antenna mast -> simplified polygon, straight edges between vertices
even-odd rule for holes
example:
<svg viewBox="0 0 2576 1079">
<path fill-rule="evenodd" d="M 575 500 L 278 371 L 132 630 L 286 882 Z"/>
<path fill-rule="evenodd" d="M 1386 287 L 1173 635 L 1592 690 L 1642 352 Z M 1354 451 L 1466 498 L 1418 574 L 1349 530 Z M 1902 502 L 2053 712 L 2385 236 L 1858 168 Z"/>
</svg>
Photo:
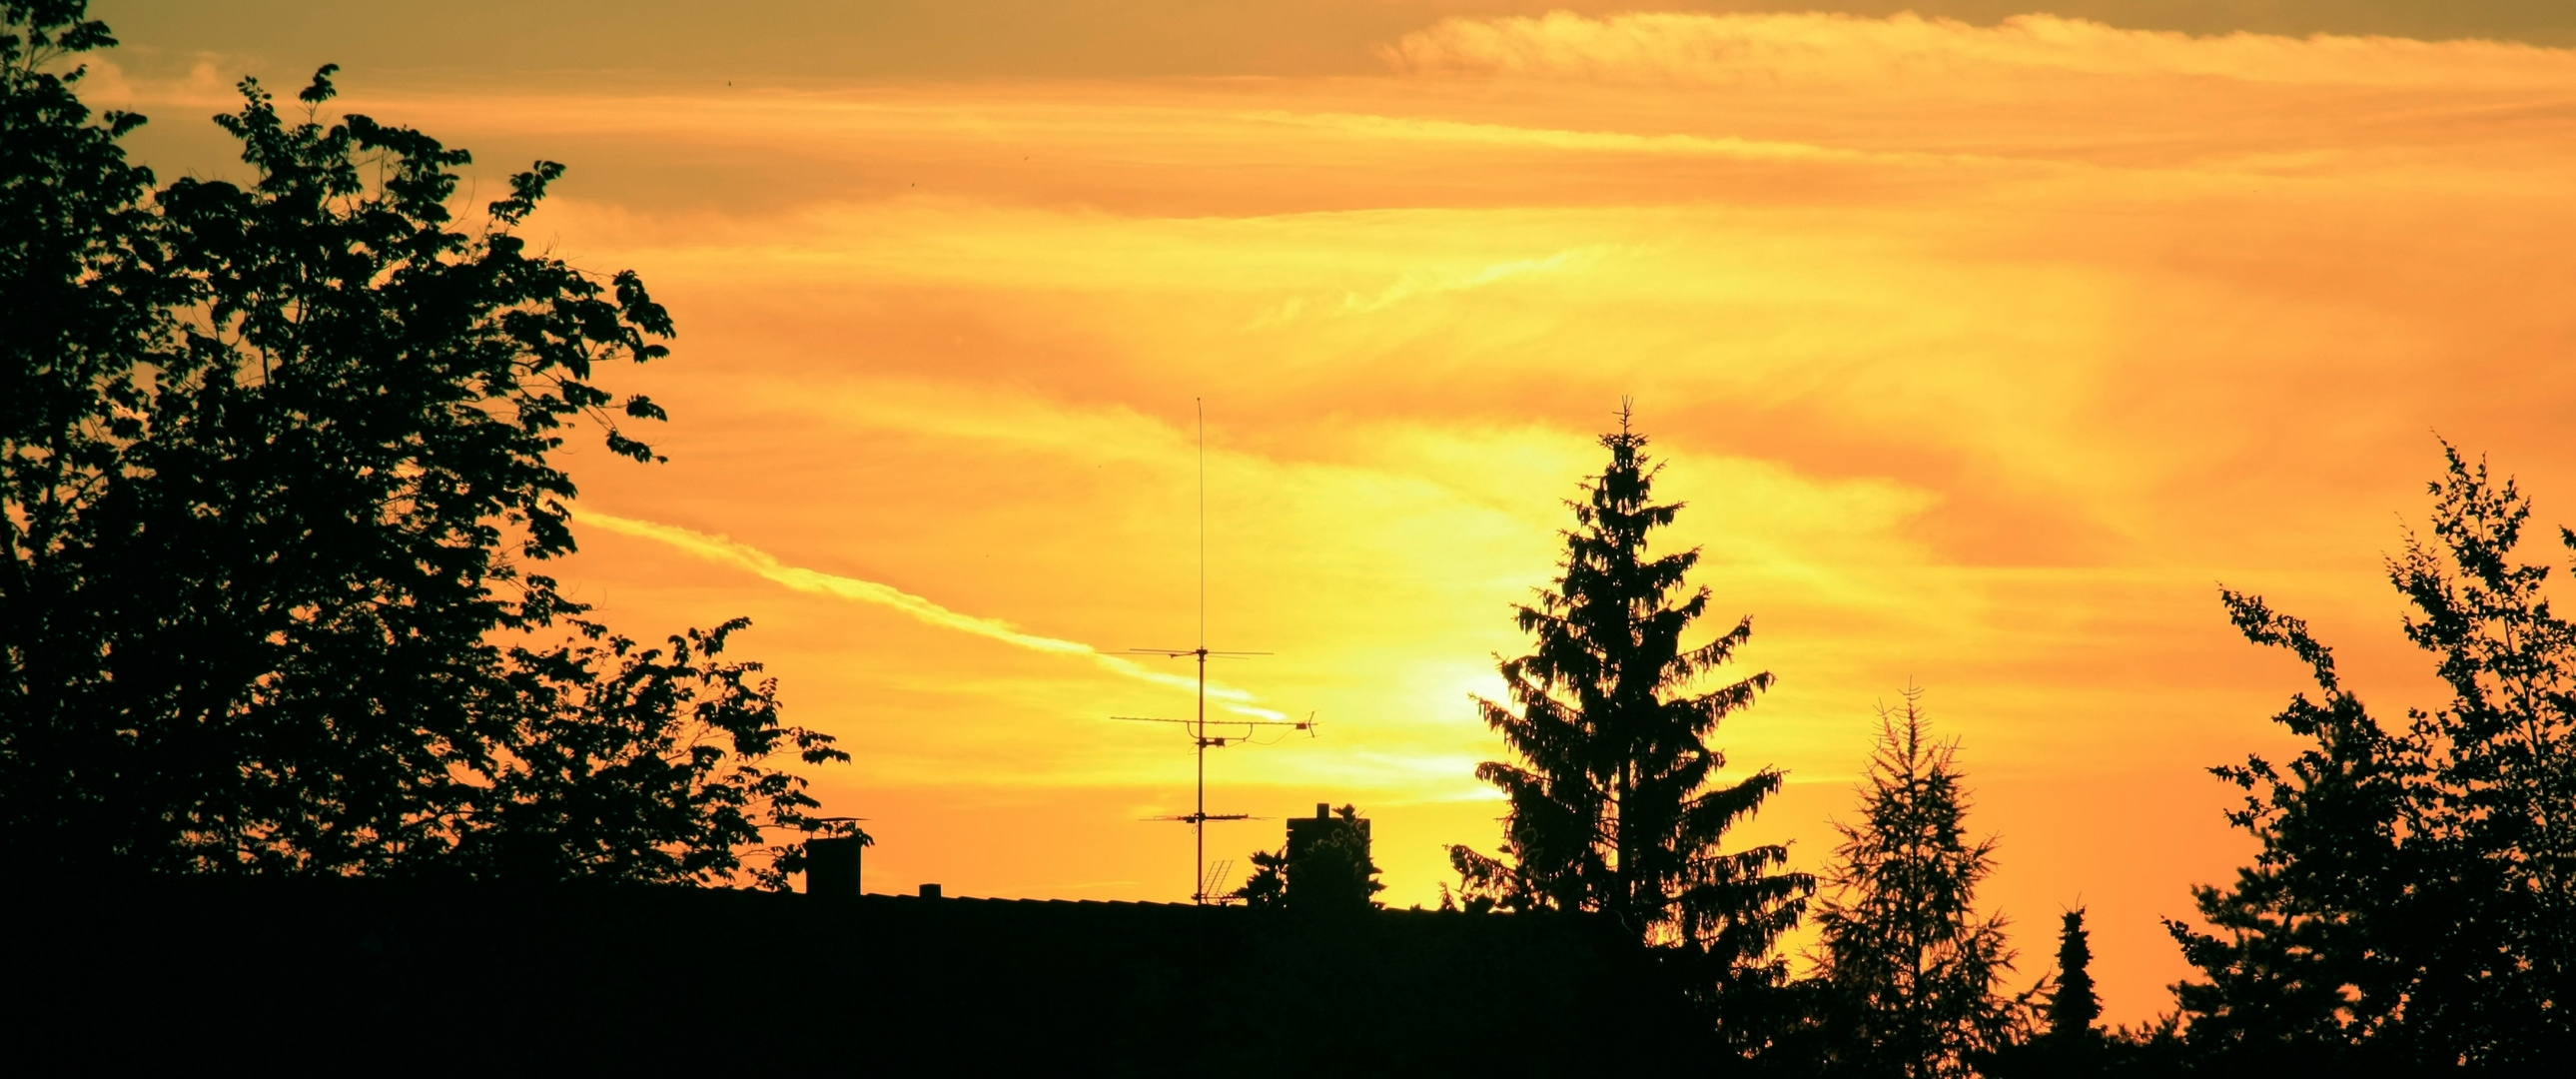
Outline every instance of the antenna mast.
<svg viewBox="0 0 2576 1079">
<path fill-rule="evenodd" d="M 1202 652 L 1206 649 L 1207 601 L 1207 534 L 1204 411 L 1204 398 L 1194 398 L 1196 426 L 1196 462 L 1198 490 L 1198 647 Z M 1204 656 L 1202 655 L 1200 715 L 1203 723 L 1204 715 Z"/>
<path fill-rule="evenodd" d="M 1204 827 L 1207 817 L 1205 802 L 1206 724 L 1206 666 L 1208 657 L 1206 625 L 1207 535 L 1204 414 L 1204 398 L 1194 397 L 1194 405 L 1198 494 L 1198 602 L 1196 724 L 1196 799 L 1193 825 L 1197 887 L 1193 894 L 1193 902 L 1205 904 L 1212 889 L 1208 883 L 1204 845 Z"/>
<path fill-rule="evenodd" d="M 1117 720 L 1181 725 L 1193 738 L 1196 760 L 1196 797 L 1194 813 L 1157 819 L 1191 823 L 1194 835 L 1194 890 L 1191 901 L 1202 904 L 1227 902 L 1218 879 L 1232 863 L 1221 863 L 1215 873 L 1209 872 L 1205 855 L 1205 824 L 1211 820 L 1253 820 L 1246 814 L 1209 814 L 1206 807 L 1206 750 L 1223 747 L 1231 742 L 1250 742 L 1262 728 L 1282 728 L 1313 733 L 1315 721 L 1257 720 L 1221 720 L 1215 725 L 1226 734 L 1210 737 L 1207 710 L 1207 664 L 1210 657 L 1245 658 L 1270 653 L 1213 651 L 1207 647 L 1207 538 L 1204 398 L 1194 398 L 1196 425 L 1196 467 L 1198 483 L 1198 645 L 1192 649 L 1130 649 L 1131 652 L 1194 658 L 1197 670 L 1195 713 L 1193 719 L 1179 720 L 1148 717 L 1114 716 Z"/>
</svg>

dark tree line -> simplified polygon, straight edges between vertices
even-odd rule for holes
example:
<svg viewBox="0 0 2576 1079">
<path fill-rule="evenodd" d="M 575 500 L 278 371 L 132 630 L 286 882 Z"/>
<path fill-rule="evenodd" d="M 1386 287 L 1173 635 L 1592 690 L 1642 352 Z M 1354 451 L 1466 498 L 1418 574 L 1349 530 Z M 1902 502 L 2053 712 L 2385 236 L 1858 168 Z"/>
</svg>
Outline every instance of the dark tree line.
<svg viewBox="0 0 2576 1079">
<path fill-rule="evenodd" d="M 2452 699 L 2435 710 L 2410 709 L 2401 725 L 2378 720 L 2339 678 L 2332 652 L 2299 619 L 2270 609 L 2260 597 L 2229 591 L 2223 596 L 2235 625 L 2254 643 L 2287 649 L 2308 665 L 2322 698 L 2298 694 L 2275 719 L 2308 744 L 2286 765 L 2255 758 L 2215 772 L 2247 793 L 2231 820 L 2261 842 L 2261 855 L 2229 885 L 2195 891 L 2207 932 L 2176 922 L 2169 928 L 2203 978 L 2176 989 L 2192 1047 L 2215 1059 L 2284 1066 L 2529 1067 L 2576 1053 L 2567 1009 L 2576 892 L 2576 626 L 2556 615 L 2541 589 L 2550 569 L 2513 559 L 2531 510 L 2523 494 L 2445 444 L 2446 475 L 2429 486 L 2436 499 L 2431 536 L 2409 535 L 2403 555 L 2388 560 L 2389 578 L 2411 606 L 2405 635 L 2430 656 Z M 2560 540 L 2576 552 L 2576 534 L 2561 528 Z"/>
<path fill-rule="evenodd" d="M 2429 537 L 2410 535 L 2388 577 L 2414 609 L 2404 632 L 2431 656 L 2452 700 L 2384 725 L 2339 680 L 2331 651 L 2258 597 L 2223 590 L 2231 620 L 2252 642 L 2291 650 L 2309 666 L 2322 697 L 2297 696 L 2276 719 L 2310 745 L 2286 765 L 2257 758 L 2213 771 L 2246 793 L 2229 819 L 2261 841 L 2262 853 L 2230 886 L 2195 889 L 2202 927 L 2165 923 L 2200 977 L 2175 986 L 2175 1012 L 2142 1028 L 2103 1031 L 2082 910 L 2065 913 L 2053 972 L 2016 994 L 2002 916 L 1978 911 L 1973 893 L 1992 869 L 1996 841 L 1971 835 L 1956 742 L 1934 738 L 1914 690 L 1891 712 L 1823 881 L 1789 871 L 1780 846 L 1727 850 L 1724 837 L 1783 782 L 1775 768 L 1722 784 L 1723 753 L 1706 743 L 1721 719 L 1750 705 L 1772 677 L 1714 678 L 1751 634 L 1748 618 L 1694 648 L 1683 639 L 1710 599 L 1684 583 L 1698 552 L 1653 553 L 1650 537 L 1682 508 L 1652 501 L 1653 464 L 1624 412 L 1602 474 L 1586 481 L 1555 585 L 1515 612 L 1536 650 L 1500 664 L 1512 701 L 1479 706 L 1517 758 L 1479 768 L 1508 801 L 1501 855 L 1451 848 L 1466 910 L 1582 910 L 1612 917 L 1663 958 L 1702 1010 L 1714 1057 L 1768 1073 L 1852 1076 L 2279 1074 L 2529 1068 L 2576 1054 L 2566 1011 L 2576 916 L 2576 624 L 2556 616 L 2541 589 L 2550 569 L 2512 559 L 2530 510 L 2520 492 L 2447 446 Z M 1820 936 L 1802 976 L 1792 977 L 1779 937 L 1811 914 Z"/>
<path fill-rule="evenodd" d="M 1965 1075 L 1973 1058 L 2016 1043 L 2023 1004 L 2000 993 L 2010 962 L 1999 917 L 1977 914 L 1973 890 L 1991 871 L 1993 841 L 1967 838 L 1968 799 L 1951 744 L 1934 739 L 1915 690 L 1884 720 L 1856 822 L 1844 826 L 1838 864 L 1823 882 L 1785 868 L 1787 848 L 1774 844 L 1727 850 L 1726 831 L 1753 816 L 1786 777 L 1772 767 L 1723 783 L 1724 753 L 1706 743 L 1723 719 L 1748 707 L 1774 681 L 1767 672 L 1732 680 L 1713 677 L 1752 636 L 1749 617 L 1696 647 L 1683 640 L 1712 597 L 1685 584 L 1698 551 L 1654 552 L 1651 532 L 1674 522 L 1682 505 L 1655 503 L 1648 440 L 1622 413 L 1620 429 L 1600 438 L 1610 460 L 1585 486 L 1555 584 L 1515 613 L 1537 650 L 1500 666 L 1513 700 L 1478 705 L 1520 760 L 1482 764 L 1478 774 L 1501 789 L 1509 805 L 1501 856 L 1452 847 L 1466 910 L 1581 910 L 1612 917 L 1658 955 L 1702 1009 L 1717 1056 L 1777 1072 L 1916 1077 Z M 1812 975 L 1794 979 L 1778 941 L 1812 909 L 1823 932 Z"/>
<path fill-rule="evenodd" d="M 782 887 L 795 850 L 763 847 L 762 828 L 815 828 L 804 780 L 770 762 L 846 760 L 826 736 L 781 723 L 774 685 L 723 653 L 740 620 L 647 646 L 611 632 L 540 570 L 574 548 L 567 505 L 576 488 L 556 459 L 573 430 L 595 426 L 614 455 L 658 460 L 625 426 L 664 418 L 659 404 L 604 388 L 610 367 L 662 358 L 674 325 L 632 272 L 602 280 L 532 248 L 514 232 L 564 170 L 546 161 L 510 178 L 507 196 L 460 220 L 457 172 L 471 157 L 420 132 L 353 114 L 325 120 L 335 68 L 324 67 L 286 108 L 248 79 L 239 111 L 215 120 L 238 140 L 254 181 L 157 180 L 119 145 L 144 119 L 85 107 L 77 55 L 115 43 L 79 0 L 10 0 L 0 6 L 0 590 L 0 838 L 25 865 L 180 871 L 719 882 L 742 874 Z"/>
</svg>

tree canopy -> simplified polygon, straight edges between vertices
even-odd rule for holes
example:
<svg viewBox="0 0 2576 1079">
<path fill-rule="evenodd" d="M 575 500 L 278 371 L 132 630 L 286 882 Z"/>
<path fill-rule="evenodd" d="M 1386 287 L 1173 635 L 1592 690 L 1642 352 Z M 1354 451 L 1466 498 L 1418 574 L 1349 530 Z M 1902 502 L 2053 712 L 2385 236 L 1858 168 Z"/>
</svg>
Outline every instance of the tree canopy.
<svg viewBox="0 0 2576 1079">
<path fill-rule="evenodd" d="M 783 751 L 813 765 L 847 758 L 825 735 L 780 723 L 773 684 L 718 658 L 741 621 L 644 648 L 592 620 L 537 567 L 572 551 L 573 480 L 557 459 L 575 425 L 594 425 L 615 456 L 657 460 L 623 425 L 665 418 L 658 403 L 603 386 L 608 368 L 665 357 L 674 323 L 631 271 L 600 280 L 514 234 L 564 169 L 544 160 L 509 178 L 509 194 L 462 221 L 454 204 L 468 152 L 359 114 L 325 118 L 335 67 L 321 68 L 287 115 L 254 79 L 241 82 L 242 108 L 216 121 L 238 140 L 255 181 L 155 180 L 119 147 L 141 117 L 89 114 L 65 58 L 115 43 L 77 0 L 39 0 L 0 7 L 0 313 L 0 517 L 9 557 L 0 566 L 0 836 L 37 861 L 171 870 L 713 881 L 733 879 L 764 826 L 803 829 L 815 804 L 799 778 L 765 763 Z M 754 876 L 778 886 L 795 858 L 782 848 Z"/>
<path fill-rule="evenodd" d="M 2344 1060 L 2409 1067 L 2514 1067 L 2560 1057 L 2570 1051 L 2571 867 L 2576 847 L 2576 626 L 2554 614 L 2542 588 L 2550 569 L 2512 560 L 2530 509 L 2510 478 L 2500 483 L 2446 444 L 2447 474 L 2429 486 L 2435 500 L 2430 539 L 2415 534 L 2388 564 L 2389 578 L 2415 611 L 2404 622 L 2407 638 L 2430 655 L 2452 699 L 2393 728 L 2374 718 L 2339 676 L 2333 654 L 2300 619 L 2273 610 L 2258 596 L 2221 592 L 2235 625 L 2253 643 L 2287 649 L 2306 663 L 2323 699 L 2297 694 L 2275 719 L 2307 744 L 2284 766 L 2256 757 L 2214 771 L 2247 793 L 2231 820 L 2261 842 L 2260 855 L 2229 885 L 2195 890 L 2205 929 L 2168 924 L 2202 978 L 2177 989 L 2194 1051 L 2243 1066 L 2320 1067 Z"/>
<path fill-rule="evenodd" d="M 1768 767 L 1729 783 L 1718 780 L 1726 757 L 1706 742 L 1725 717 L 1750 705 L 1773 681 L 1767 672 L 1702 688 L 1752 635 L 1749 617 L 1703 644 L 1685 647 L 1684 637 L 1711 602 L 1707 588 L 1683 592 L 1698 551 L 1650 552 L 1650 533 L 1673 522 L 1682 505 L 1654 503 L 1651 484 L 1659 468 L 1645 452 L 1649 440 L 1622 411 L 1620 429 L 1599 438 L 1610 460 L 1576 503 L 1556 585 L 1515 610 L 1518 626 L 1536 638 L 1532 654 L 1501 663 L 1511 703 L 1479 700 L 1480 712 L 1518 759 L 1481 764 L 1477 775 L 1501 789 L 1509 804 L 1502 856 L 1451 848 L 1470 903 L 1514 908 L 1596 911 L 1615 918 L 1640 940 L 1690 957 L 1712 1002 L 1777 983 L 1786 969 L 1772 945 L 1799 917 L 1813 880 L 1783 868 L 1788 852 L 1780 844 L 1725 850 L 1725 833 L 1779 789 L 1784 774 Z"/>
<path fill-rule="evenodd" d="M 2054 985 L 2049 994 L 2045 1010 L 2048 1025 L 2047 1036 L 2058 1043 L 2081 1043 L 2098 1036 L 2094 1025 L 2101 1015 L 2101 1006 L 2090 971 L 2091 953 L 2089 935 L 2084 923 L 2085 910 L 2078 908 L 2063 913 Z"/>
<path fill-rule="evenodd" d="M 1971 1074 L 1974 1059 L 2014 1039 L 2020 1005 L 1999 991 L 2012 959 L 2002 915 L 1978 913 L 1975 889 L 1993 870 L 1995 839 L 1970 839 L 1965 820 L 1970 801 L 1955 758 L 1957 745 L 1933 738 L 1918 689 L 1907 689 L 1901 707 L 1882 710 L 1880 735 L 1862 781 L 1859 820 L 1835 825 L 1842 837 L 1816 917 L 1819 931 L 1817 983 L 1838 1072 L 1923 1079 Z"/>
</svg>

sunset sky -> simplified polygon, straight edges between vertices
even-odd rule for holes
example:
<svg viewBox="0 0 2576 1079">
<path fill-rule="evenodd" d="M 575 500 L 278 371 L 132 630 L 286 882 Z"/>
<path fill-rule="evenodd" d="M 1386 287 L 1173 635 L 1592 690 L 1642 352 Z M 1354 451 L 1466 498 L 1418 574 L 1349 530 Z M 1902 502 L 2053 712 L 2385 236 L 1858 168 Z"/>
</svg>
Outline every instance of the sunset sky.
<svg viewBox="0 0 2576 1079">
<path fill-rule="evenodd" d="M 1190 810 L 1187 740 L 1109 715 L 1187 715 L 1186 663 L 1120 652 L 1196 643 L 1200 563 L 1195 408 L 1205 402 L 1207 642 L 1273 655 L 1218 665 L 1220 714 L 1317 718 L 1321 735 L 1212 753 L 1210 809 L 1280 817 L 1351 802 L 1371 818 L 1391 904 L 1435 903 L 1448 842 L 1494 847 L 1501 805 L 1471 770 L 1501 752 L 1469 697 L 1500 692 L 1493 659 L 1525 648 L 1508 611 L 1551 577 L 1566 509 L 1624 395 L 1667 463 L 1657 493 L 1689 504 L 1668 542 L 1701 547 L 1718 628 L 1754 616 L 1748 663 L 1780 684 L 1716 735 L 1736 772 L 1776 764 L 1791 781 L 1742 840 L 1790 839 L 1799 868 L 1824 868 L 1882 704 L 1913 684 L 1960 753 L 2002 862 L 1983 896 L 2016 921 L 2021 984 L 2048 970 L 2059 910 L 2087 907 L 2109 1019 L 2148 1019 L 2187 969 L 2158 924 L 2249 854 L 2206 767 L 2289 745 L 2266 718 L 2304 681 L 2299 663 L 2236 638 L 2215 597 L 2222 582 L 2311 619 L 2381 716 L 2438 703 L 2379 562 L 2422 517 L 2444 437 L 2521 478 L 2546 529 L 2576 521 L 2576 366 L 2576 11 L 2559 2 L 2108 0 L 2078 4 L 1849 4 L 1838 14 L 1723 3 L 1682 12 L 1465 1 L 777 4 L 764 16 L 682 3 L 210 5 L 98 2 L 126 46 L 94 61 L 89 97 L 154 117 L 130 145 L 164 177 L 243 175 L 211 123 L 245 73 L 289 94 L 323 61 L 344 64 L 342 105 L 474 150 L 477 205 L 538 156 L 570 167 L 527 233 L 586 269 L 638 269 L 680 324 L 673 357 L 614 379 L 669 406 L 658 467 L 578 449 L 582 552 L 557 574 L 623 632 L 644 636 L 751 615 L 736 648 L 769 666 L 794 721 L 838 735 L 856 763 L 817 774 L 829 812 L 868 817 L 870 890 L 1169 902 L 1192 891 L 1188 829 L 1142 819 Z M 1212 860 L 1280 845 L 1276 819 L 1210 826 Z"/>
</svg>

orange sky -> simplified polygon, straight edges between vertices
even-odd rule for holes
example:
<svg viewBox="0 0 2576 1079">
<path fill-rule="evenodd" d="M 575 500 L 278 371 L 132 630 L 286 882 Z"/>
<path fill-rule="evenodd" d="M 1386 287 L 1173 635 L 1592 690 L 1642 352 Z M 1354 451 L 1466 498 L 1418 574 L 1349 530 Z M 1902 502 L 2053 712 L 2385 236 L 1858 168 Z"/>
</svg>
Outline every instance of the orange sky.
<svg viewBox="0 0 2576 1079">
<path fill-rule="evenodd" d="M 770 666 L 797 721 L 838 734 L 858 761 L 820 779 L 831 810 L 870 817 L 872 890 L 941 881 L 951 894 L 1174 900 L 1191 889 L 1187 830 L 1138 819 L 1189 809 L 1188 743 L 1106 715 L 1186 713 L 1185 664 L 1096 654 L 1193 642 L 1197 581 L 1192 399 L 1206 399 L 1210 643 L 1277 654 L 1220 668 L 1228 707 L 1321 719 L 1322 737 L 1215 753 L 1211 809 L 1280 816 L 1351 801 L 1373 818 L 1390 902 L 1431 902 L 1447 841 L 1492 846 L 1499 805 L 1469 772 L 1500 751 L 1467 700 L 1498 689 L 1490 657 L 1522 648 L 1506 607 L 1549 578 L 1563 509 L 1623 394 L 1670 463 L 1658 490 L 1690 504 L 1671 540 L 1702 546 L 1718 612 L 1756 617 L 1749 659 L 1780 686 L 1718 735 L 1736 766 L 1781 765 L 1792 781 L 1744 838 L 1792 838 L 1801 868 L 1821 869 L 1881 703 L 1912 681 L 1961 752 L 2003 861 L 1985 896 L 2018 922 L 2025 980 L 2047 969 L 2057 910 L 2087 905 L 2110 1017 L 2146 1018 L 2185 969 L 2156 924 L 2246 855 L 2205 766 L 2283 746 L 2266 721 L 2302 670 L 2233 638 L 2214 596 L 2221 581 L 2313 619 L 2382 715 L 2433 701 L 2377 562 L 2422 511 L 2441 433 L 2524 478 L 2546 523 L 2576 519 L 2568 285 L 2576 270 L 2576 51 L 2531 44 L 2348 37 L 2195 36 L 1952 4 L 1980 22 L 1803 14 L 1499 15 L 1462 5 L 1346 2 L 1283 30 L 1250 5 L 1177 3 L 1048 42 L 1019 22 L 976 37 L 905 6 L 788 9 L 838 34 L 713 32 L 699 55 L 680 16 L 601 33 L 695 61 L 620 67 L 569 15 L 541 25 L 573 60 L 546 67 L 543 35 L 476 54 L 445 24 L 409 54 L 394 15 L 222 23 L 170 4 L 99 5 L 133 47 L 106 58 L 91 94 L 155 116 L 135 147 L 165 174 L 235 175 L 205 116 L 243 71 L 290 90 L 322 59 L 348 63 L 345 105 L 475 149 L 485 182 L 540 154 L 572 168 L 530 230 L 583 267 L 640 270 L 681 323 L 675 356 L 631 380 L 673 409 L 660 468 L 578 453 L 584 552 L 559 575 L 630 634 L 753 616 L 737 647 Z M 2406 4 L 2353 5 L 2353 25 L 2301 22 L 2314 4 L 2248 5 L 2252 29 L 2494 33 L 2558 43 L 2571 27 L 2510 3 L 2449 31 Z M 1212 858 L 1278 845 L 1276 821 L 1211 826 Z M 2164 24 L 2226 31 L 2225 4 Z"/>
</svg>

